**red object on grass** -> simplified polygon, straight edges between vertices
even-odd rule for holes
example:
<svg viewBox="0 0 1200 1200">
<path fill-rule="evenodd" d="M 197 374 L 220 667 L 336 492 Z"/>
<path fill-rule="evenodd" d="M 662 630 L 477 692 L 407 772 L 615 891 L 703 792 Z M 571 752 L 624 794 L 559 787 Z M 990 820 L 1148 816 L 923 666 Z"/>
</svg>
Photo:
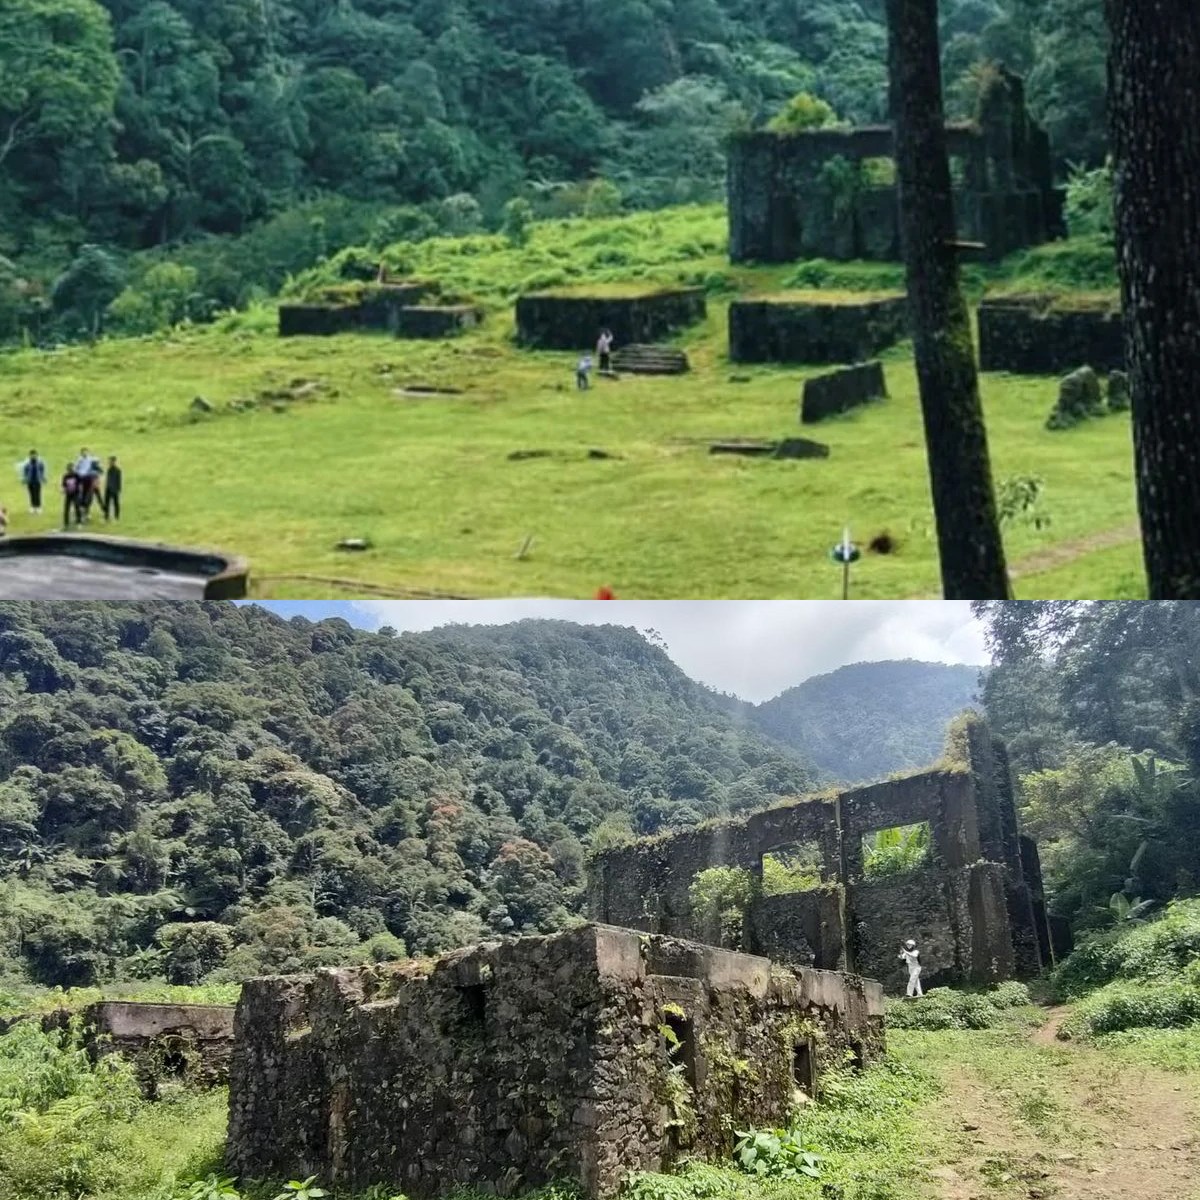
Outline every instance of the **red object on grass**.
<svg viewBox="0 0 1200 1200">
<path fill-rule="evenodd" d="M 615 595 L 611 589 L 607 587 L 601 587 L 597 593 L 595 598 L 598 600 L 614 600 L 616 599 Z"/>
</svg>

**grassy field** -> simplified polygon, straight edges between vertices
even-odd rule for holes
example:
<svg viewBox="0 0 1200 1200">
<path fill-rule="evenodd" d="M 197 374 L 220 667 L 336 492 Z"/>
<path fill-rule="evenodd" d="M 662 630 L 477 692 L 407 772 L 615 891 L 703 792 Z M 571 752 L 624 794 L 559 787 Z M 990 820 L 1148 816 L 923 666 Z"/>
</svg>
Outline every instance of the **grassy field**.
<svg viewBox="0 0 1200 1200">
<path fill-rule="evenodd" d="M 364 335 L 279 341 L 270 308 L 227 318 L 214 327 L 45 353 L 22 351 L 0 357 L 1 452 L 14 465 L 32 445 L 48 457 L 54 477 L 81 446 L 121 456 L 127 476 L 122 534 L 239 552 L 251 561 L 255 594 L 266 597 L 335 597 L 365 592 L 588 597 L 606 585 L 623 598 L 836 597 L 842 580 L 826 555 L 847 522 L 863 544 L 886 531 L 897 544 L 891 555 L 866 554 L 853 573 L 852 594 L 860 599 L 933 596 L 939 588 L 923 438 L 910 350 L 903 346 L 885 357 L 891 399 L 802 432 L 831 446 L 826 461 L 773 461 L 709 455 L 711 439 L 795 437 L 801 383 L 818 370 L 732 367 L 726 358 L 726 311 L 730 297 L 800 289 L 886 291 L 900 281 L 896 266 L 816 264 L 757 270 L 728 266 L 721 209 L 703 208 L 625 218 L 540 224 L 524 248 L 495 237 L 444 239 L 387 251 L 392 269 L 439 279 L 448 290 L 477 297 L 490 310 L 485 327 L 451 343 L 418 343 Z M 1140 596 L 1129 418 L 1114 415 L 1065 433 L 1043 429 L 1058 386 L 1053 379 L 986 376 L 983 388 L 997 480 L 1030 473 L 1043 479 L 1048 529 L 1016 524 L 1005 534 L 1021 597 Z M 684 378 L 602 380 L 587 394 L 573 390 L 574 355 L 520 352 L 512 344 L 511 300 L 524 289 L 572 287 L 593 279 L 601 287 L 701 284 L 710 292 L 709 320 L 681 338 L 694 367 Z M 12 466 L 0 498 L 9 507 L 13 534 L 53 528 L 58 512 L 29 517 Z M 1034 284 L 1054 274 L 1056 249 L 1018 266 Z M 463 389 L 459 395 L 401 395 L 412 385 Z M 370 538 L 371 550 L 353 555 L 335 548 L 345 538 Z M 210 414 L 189 410 L 198 394 L 215 406 Z M 973 267 L 969 282 L 977 291 L 986 278 Z"/>
</svg>

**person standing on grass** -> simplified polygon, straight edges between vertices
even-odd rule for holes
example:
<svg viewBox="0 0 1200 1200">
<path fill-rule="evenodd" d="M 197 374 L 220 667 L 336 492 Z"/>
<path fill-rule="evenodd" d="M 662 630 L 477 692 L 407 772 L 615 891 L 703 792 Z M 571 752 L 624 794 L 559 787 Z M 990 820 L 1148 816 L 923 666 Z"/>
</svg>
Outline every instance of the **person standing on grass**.
<svg viewBox="0 0 1200 1200">
<path fill-rule="evenodd" d="M 915 940 L 910 939 L 905 942 L 898 957 L 905 961 L 908 971 L 908 984 L 906 994 L 907 998 L 915 998 L 923 996 L 920 980 L 921 971 L 920 954 Z"/>
<path fill-rule="evenodd" d="M 44 461 L 39 457 L 36 450 L 30 450 L 28 458 L 20 465 L 20 471 L 22 482 L 28 492 L 30 504 L 30 513 L 36 515 L 42 512 L 42 489 L 46 480 L 46 470 Z"/>
<path fill-rule="evenodd" d="M 85 446 L 74 464 L 73 471 L 76 478 L 76 495 L 80 522 L 88 518 L 92 497 L 93 482 L 96 476 L 93 466 L 95 460 Z"/>
<path fill-rule="evenodd" d="M 600 373 L 611 373 L 611 357 L 614 340 L 614 336 L 611 331 L 606 328 L 601 333 L 597 343 L 597 355 Z"/>
<path fill-rule="evenodd" d="M 71 514 L 74 513 L 76 526 L 80 524 L 82 519 L 81 496 L 81 482 L 75 464 L 68 462 L 61 480 L 61 488 L 63 496 L 63 528 L 64 532 L 69 528 Z"/>
<path fill-rule="evenodd" d="M 593 362 L 591 356 L 585 354 L 579 361 L 577 365 L 576 374 L 577 390 L 587 390 L 590 386 L 590 373 L 593 366 Z"/>
<path fill-rule="evenodd" d="M 110 456 L 104 478 L 104 485 L 102 503 L 105 522 L 109 520 L 111 515 L 112 519 L 120 521 L 120 501 L 122 486 L 122 471 L 116 456 Z"/>
</svg>

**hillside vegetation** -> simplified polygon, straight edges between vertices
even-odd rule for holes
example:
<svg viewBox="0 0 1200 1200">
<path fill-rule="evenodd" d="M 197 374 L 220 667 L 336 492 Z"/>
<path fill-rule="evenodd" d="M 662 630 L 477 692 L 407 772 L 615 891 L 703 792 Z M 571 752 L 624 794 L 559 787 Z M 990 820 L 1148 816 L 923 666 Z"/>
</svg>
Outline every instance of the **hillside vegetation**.
<svg viewBox="0 0 1200 1200">
<path fill-rule="evenodd" d="M 751 3 L 741 0 L 194 0 L 8 0 L 0 19 L 0 251 L 0 341 L 26 330 L 35 338 L 78 336 L 96 329 L 96 303 L 122 297 L 111 319 L 128 327 L 167 315 L 200 317 L 247 300 L 342 247 L 500 228 L 515 200 L 535 215 L 601 214 L 718 198 L 724 179 L 723 139 L 731 130 L 766 123 L 800 91 L 816 93 L 842 120 L 875 122 L 886 117 L 886 41 L 881 0 Z M 1031 106 L 1053 135 L 1061 163 L 1103 163 L 1104 33 L 1100 0 L 946 0 L 941 6 L 951 112 L 973 116 L 973 73 L 984 59 L 997 57 L 1028 76 Z"/>
<path fill-rule="evenodd" d="M 432 953 L 500 932 L 550 931 L 581 912 L 584 848 L 748 808 L 810 788 L 810 768 L 727 717 L 714 697 L 633 630 L 532 622 L 482 631 L 463 627 L 403 636 L 356 631 L 342 621 L 283 621 L 254 606 L 6 604 L 0 612 L 0 976 L 64 986 L 163 976 L 175 984 L 225 980 L 319 964 Z"/>
<path fill-rule="evenodd" d="M 928 765 L 940 757 L 949 721 L 974 702 L 979 686 L 979 668 L 909 661 L 857 663 L 811 679 L 752 709 L 754 725 L 806 758 L 838 780 L 851 783 L 880 778 L 895 771 Z"/>
</svg>

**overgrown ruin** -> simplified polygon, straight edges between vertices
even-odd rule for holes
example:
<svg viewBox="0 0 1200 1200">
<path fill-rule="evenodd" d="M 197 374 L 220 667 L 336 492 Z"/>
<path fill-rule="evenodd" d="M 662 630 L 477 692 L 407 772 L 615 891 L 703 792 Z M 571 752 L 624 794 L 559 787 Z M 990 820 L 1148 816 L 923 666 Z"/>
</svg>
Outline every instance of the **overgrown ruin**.
<svg viewBox="0 0 1200 1200">
<path fill-rule="evenodd" d="M 897 193 L 892 177 L 893 130 L 887 125 L 840 130 L 828 129 L 792 132 L 754 131 L 734 137 L 727 162 L 731 260 L 735 262 L 789 262 L 802 258 L 900 260 L 901 254 Z M 995 67 L 981 91 L 977 121 L 947 125 L 947 139 L 955 180 L 955 200 L 960 238 L 978 245 L 981 257 L 996 261 L 1013 251 L 1065 236 L 1064 192 L 1054 186 L 1049 135 L 1028 116 L 1022 78 Z"/>
<path fill-rule="evenodd" d="M 351 1189 L 385 1182 L 421 1199 L 464 1185 L 506 1196 L 558 1179 L 575 1179 L 589 1197 L 611 1197 L 628 1171 L 665 1169 L 683 1156 L 726 1159 L 733 1129 L 783 1125 L 798 1088 L 812 1095 L 829 1064 L 869 1063 L 883 1051 L 883 1005 L 880 985 L 841 973 L 778 967 L 765 959 L 657 935 L 593 924 L 545 937 L 505 939 L 444 955 L 433 963 L 406 962 L 249 981 L 238 1006 L 230 1084 L 229 1171 L 247 1178 L 317 1174 L 327 1184 Z"/>
<path fill-rule="evenodd" d="M 897 953 L 904 938 L 916 938 L 921 947 L 925 985 L 987 984 L 1036 974 L 1051 954 L 1036 844 L 1019 833 L 1006 751 L 978 718 L 958 728 L 951 763 L 919 774 L 774 807 L 748 816 L 642 841 L 598 855 L 589 877 L 592 918 L 650 932 L 736 946 L 787 964 L 853 972 L 883 981 L 890 991 L 902 990 L 905 972 Z M 745 870 L 759 883 L 732 929 L 695 912 L 691 887 L 700 872 L 725 865 Z M 864 866 L 864 840 L 882 830 L 925 824 L 929 849 L 924 863 L 900 873 L 871 877 Z M 811 863 L 812 875 L 777 895 L 760 887 L 767 855 Z"/>
</svg>

